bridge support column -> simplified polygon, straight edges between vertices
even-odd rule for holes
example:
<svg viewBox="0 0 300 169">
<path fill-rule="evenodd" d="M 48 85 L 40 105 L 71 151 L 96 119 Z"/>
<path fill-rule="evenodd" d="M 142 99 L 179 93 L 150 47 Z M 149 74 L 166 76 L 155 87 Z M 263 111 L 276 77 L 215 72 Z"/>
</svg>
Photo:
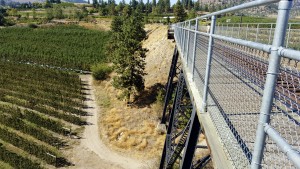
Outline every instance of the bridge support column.
<svg viewBox="0 0 300 169">
<path fill-rule="evenodd" d="M 187 89 L 183 72 L 181 72 L 178 82 L 175 99 L 173 103 L 173 107 L 171 115 L 169 122 L 165 144 L 165 152 L 163 152 L 161 161 L 160 168 L 172 168 L 177 159 L 181 156 L 181 153 L 184 149 L 190 126 L 191 122 L 190 118 L 192 111 L 192 106 L 189 94 Z"/>
<path fill-rule="evenodd" d="M 196 148 L 197 143 L 200 132 L 200 123 L 197 114 L 196 109 L 194 106 L 191 118 L 191 126 L 189 132 L 189 133 L 185 147 L 185 150 L 183 155 L 181 168 L 184 169 L 190 169 L 192 166 L 193 159 Z"/>
<path fill-rule="evenodd" d="M 212 53 L 212 48 L 214 41 L 212 36 L 210 35 L 214 34 L 215 29 L 216 17 L 214 16 L 212 16 L 211 23 L 211 27 L 209 37 L 209 42 L 208 49 L 207 60 L 206 69 L 205 80 L 203 96 L 203 101 L 201 109 L 202 112 L 207 112 L 207 103 L 208 89 L 210 74 L 211 67 Z"/>
<path fill-rule="evenodd" d="M 261 164 L 262 161 L 266 138 L 266 133 L 264 130 L 265 126 L 270 122 L 270 114 L 272 107 L 273 103 L 274 93 L 276 86 L 277 79 L 279 72 L 281 57 L 278 53 L 278 48 L 284 44 L 285 35 L 289 17 L 289 12 L 292 5 L 292 1 L 288 0 L 280 0 L 278 7 L 278 15 L 276 25 L 270 57 L 266 81 L 265 83 L 260 114 L 258 127 L 256 133 L 256 137 L 254 149 L 253 156 L 251 164 L 251 169 L 258 169 L 262 167 Z"/>
<path fill-rule="evenodd" d="M 164 103 L 164 107 L 161 122 L 161 124 L 165 124 L 166 122 L 166 114 L 167 108 L 173 92 L 174 87 L 173 80 L 176 75 L 176 74 L 178 59 L 179 54 L 178 53 L 178 52 L 176 45 L 174 51 L 171 65 L 169 73 L 167 85 L 165 98 Z"/>
<path fill-rule="evenodd" d="M 181 164 L 183 169 L 188 168 L 190 169 L 193 165 L 193 159 L 200 131 L 200 123 L 196 112 L 196 108 L 193 104 L 187 86 L 182 70 L 179 78 L 172 110 L 170 116 L 164 148 L 162 154 L 160 166 L 160 169 L 171 169 L 178 159 L 182 159 L 183 160 Z M 198 159 L 197 164 L 205 165 L 205 163 Z"/>
<path fill-rule="evenodd" d="M 169 143 L 167 143 L 171 140 L 169 139 L 171 136 L 171 132 L 173 120 L 174 115 L 174 111 L 172 110 L 170 113 L 169 126 L 167 130 L 166 139 L 165 141 L 163 150 L 161 159 L 160 164 L 160 169 L 164 169 L 165 167 L 166 159 L 168 159 L 167 155 L 168 155 L 170 154 L 166 152 L 170 150 L 168 150 L 169 146 Z M 176 100 L 176 95 L 175 98 Z"/>
</svg>

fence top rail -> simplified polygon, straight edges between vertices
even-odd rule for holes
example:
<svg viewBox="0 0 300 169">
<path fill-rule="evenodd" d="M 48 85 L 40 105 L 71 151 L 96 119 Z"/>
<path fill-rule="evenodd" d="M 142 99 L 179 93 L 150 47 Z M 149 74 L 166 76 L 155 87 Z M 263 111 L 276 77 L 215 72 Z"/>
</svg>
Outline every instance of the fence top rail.
<svg viewBox="0 0 300 169">
<path fill-rule="evenodd" d="M 232 12 L 244 9 L 260 6 L 267 4 L 275 3 L 281 1 L 279 0 L 256 0 L 251 2 L 245 3 L 240 5 L 225 9 L 215 12 L 205 15 L 189 20 L 188 21 L 180 22 L 181 23 L 192 21 L 199 19 L 212 17 L 213 16 L 220 15 L 225 13 Z"/>
<path fill-rule="evenodd" d="M 264 44 L 262 43 L 254 42 L 246 40 L 238 39 L 239 38 L 228 37 L 220 35 L 218 35 L 214 34 L 210 35 L 210 33 L 201 32 L 196 30 L 194 30 L 187 28 L 182 28 L 182 29 L 202 35 L 206 36 L 212 36 L 213 38 L 229 42 L 248 47 L 259 50 L 269 53 L 271 52 L 271 45 Z M 294 51 L 292 50 L 293 52 L 285 50 L 283 51 L 286 53 L 286 57 L 290 57 L 290 54 L 294 54 Z M 182 27 L 174 26 L 177 28 L 181 28 Z"/>
<path fill-rule="evenodd" d="M 265 25 L 272 25 L 270 24 L 276 25 L 275 21 L 274 23 L 269 22 L 271 23 L 262 23 L 256 22 L 248 23 L 246 22 L 242 23 L 236 22 L 238 23 L 228 22 L 218 22 L 217 25 L 224 24 L 226 25 L 227 24 L 242 25 L 249 25 L 247 24 L 252 25 L 250 24 L 258 25 L 256 24 Z M 290 24 L 300 24 L 300 22 L 289 22 L 291 23 L 287 23 Z"/>
</svg>

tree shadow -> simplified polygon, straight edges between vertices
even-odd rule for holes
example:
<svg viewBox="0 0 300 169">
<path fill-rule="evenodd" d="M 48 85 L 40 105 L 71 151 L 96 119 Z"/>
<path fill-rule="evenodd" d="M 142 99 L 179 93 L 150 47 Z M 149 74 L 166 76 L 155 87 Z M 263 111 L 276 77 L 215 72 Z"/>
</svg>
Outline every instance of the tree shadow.
<svg viewBox="0 0 300 169">
<path fill-rule="evenodd" d="M 58 157 L 55 162 L 55 167 L 58 168 L 63 167 L 74 166 L 76 165 L 72 163 L 65 158 L 61 157 Z"/>
<path fill-rule="evenodd" d="M 164 85 L 160 83 L 157 83 L 143 91 L 137 96 L 135 98 L 132 104 L 132 106 L 135 106 L 140 108 L 143 107 L 147 107 L 149 106 L 156 101 L 157 97 L 159 91 L 164 89 L 165 86 Z"/>
</svg>

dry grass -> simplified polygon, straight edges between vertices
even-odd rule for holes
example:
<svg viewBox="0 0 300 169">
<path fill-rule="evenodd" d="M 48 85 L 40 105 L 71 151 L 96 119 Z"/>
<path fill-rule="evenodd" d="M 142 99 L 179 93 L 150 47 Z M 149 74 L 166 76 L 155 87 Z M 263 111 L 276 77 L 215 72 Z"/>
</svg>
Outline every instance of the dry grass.
<svg viewBox="0 0 300 169">
<path fill-rule="evenodd" d="M 97 17 L 96 22 L 87 22 L 83 21 L 79 22 L 79 25 L 89 29 L 99 30 L 106 31 L 110 30 L 110 27 L 112 19 L 110 18 L 98 18 Z"/>
<path fill-rule="evenodd" d="M 141 157 L 147 159 L 155 157 L 160 155 L 161 151 L 164 141 L 165 136 L 157 131 L 156 130 L 156 124 L 158 123 L 156 115 L 151 109 L 146 107 L 141 109 L 135 108 L 126 107 L 123 102 L 124 101 L 115 100 L 111 101 L 112 103 L 111 107 L 104 108 L 104 110 L 100 119 L 100 125 L 102 136 L 105 142 L 109 143 L 110 146 L 120 151 L 129 153 L 136 157 Z M 118 91 L 112 92 L 113 88 L 107 87 L 107 89 L 111 95 L 118 95 Z M 102 83 L 99 88 L 105 89 L 104 83 Z"/>
<path fill-rule="evenodd" d="M 13 167 L 12 167 L 8 164 L 1 161 L 0 162 L 0 168 L 7 169 L 13 169 Z"/>
</svg>

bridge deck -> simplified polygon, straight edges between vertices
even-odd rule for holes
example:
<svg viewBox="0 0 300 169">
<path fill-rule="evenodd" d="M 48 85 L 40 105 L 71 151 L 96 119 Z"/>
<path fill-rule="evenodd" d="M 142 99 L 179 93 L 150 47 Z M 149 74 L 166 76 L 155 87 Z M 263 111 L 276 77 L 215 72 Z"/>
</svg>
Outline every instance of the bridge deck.
<svg viewBox="0 0 300 169">
<path fill-rule="evenodd" d="M 206 136 L 211 148 L 214 164 L 216 168 L 234 168 L 234 166 L 240 168 L 249 168 L 250 162 L 254 146 L 255 136 L 260 110 L 265 74 L 267 67 L 264 57 L 264 53 L 256 55 L 250 55 L 254 57 L 243 64 L 238 57 L 248 53 L 238 53 L 238 48 L 227 49 L 229 45 L 217 41 L 214 46 L 215 50 L 212 58 L 208 102 L 208 112 L 204 113 L 199 110 L 202 104 L 202 94 L 204 82 L 206 59 L 206 54 L 205 47 L 200 48 L 208 39 L 200 36 L 198 42 L 199 48 L 197 48 L 195 63 L 195 70 L 193 75 L 191 68 L 192 58 L 185 58 L 181 56 L 183 64 L 183 69 L 187 80 L 188 87 L 193 96 L 196 101 L 198 116 L 202 126 L 206 132 Z M 289 143 L 296 147 L 299 147 L 298 143 L 292 144 L 300 133 L 300 130 L 289 118 L 284 111 L 291 110 L 279 100 L 273 107 L 271 123 L 279 133 L 284 133 L 283 135 Z M 271 164 L 280 168 L 284 168 L 286 163 L 290 163 L 285 156 L 271 140 L 267 139 L 264 161 L 263 165 L 268 168 L 265 164 Z M 277 98 L 282 96 L 280 95 L 288 94 L 278 90 Z M 297 122 L 298 116 L 291 112 L 289 116 L 294 117 Z M 297 136 L 288 137 L 287 131 Z M 250 69 L 249 66 L 256 66 L 256 68 Z M 230 57 L 237 56 L 234 58 Z"/>
</svg>

